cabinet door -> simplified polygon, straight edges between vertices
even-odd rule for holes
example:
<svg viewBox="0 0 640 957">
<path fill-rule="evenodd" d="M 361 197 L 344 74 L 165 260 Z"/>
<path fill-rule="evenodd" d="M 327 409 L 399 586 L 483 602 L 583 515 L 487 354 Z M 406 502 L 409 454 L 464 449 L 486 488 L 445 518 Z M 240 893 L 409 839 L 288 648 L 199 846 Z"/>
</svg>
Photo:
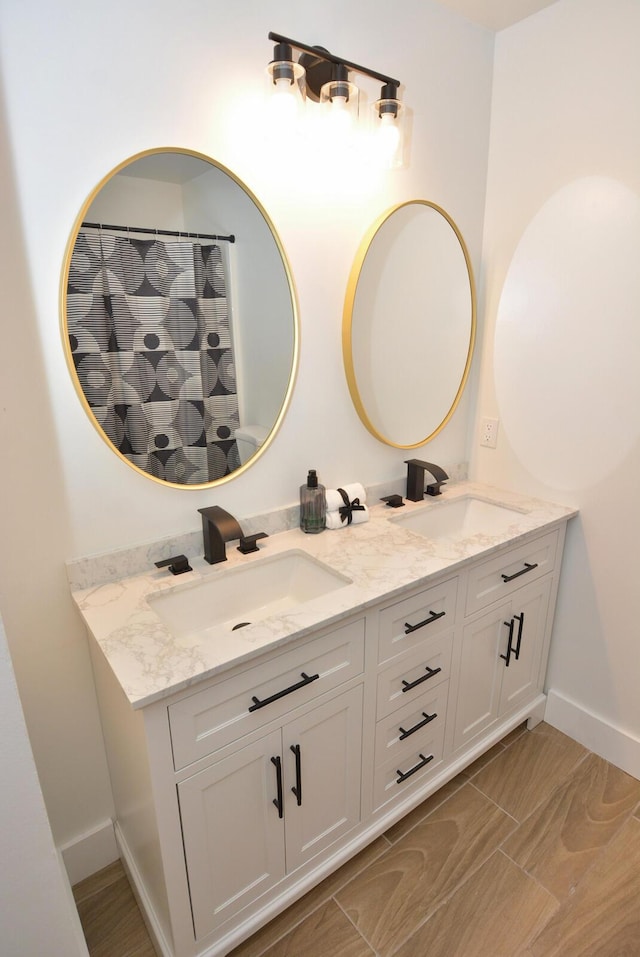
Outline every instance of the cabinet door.
<svg viewBox="0 0 640 957">
<path fill-rule="evenodd" d="M 289 873 L 339 839 L 360 821 L 360 787 L 362 719 L 362 686 L 358 686 L 286 725 L 283 731 L 283 766 L 285 770 L 285 807 L 286 866 Z"/>
<path fill-rule="evenodd" d="M 511 619 L 511 602 L 500 605 L 478 619 L 465 625 L 463 630 L 461 664 L 456 714 L 456 723 L 454 745 L 456 749 L 466 744 L 494 721 L 499 714 L 502 674 L 503 668 L 497 666 L 503 664 L 499 657 L 501 646 L 505 647 L 509 629 L 505 623 Z"/>
<path fill-rule="evenodd" d="M 502 670 L 502 681 L 499 710 L 499 714 L 505 713 L 524 703 L 536 694 L 540 661 L 544 640 L 551 584 L 550 579 L 521 588 L 514 596 L 510 614 L 514 623 L 511 646 L 515 651 L 511 653 L 508 668 L 504 659 L 500 659 Z M 507 646 L 501 652 L 507 655 Z"/>
<path fill-rule="evenodd" d="M 281 733 L 279 729 L 177 785 L 195 931 L 197 939 L 207 934 L 265 891 L 284 876 L 284 822 L 273 803 L 278 794 L 278 772 L 272 758 L 281 759 Z"/>
</svg>

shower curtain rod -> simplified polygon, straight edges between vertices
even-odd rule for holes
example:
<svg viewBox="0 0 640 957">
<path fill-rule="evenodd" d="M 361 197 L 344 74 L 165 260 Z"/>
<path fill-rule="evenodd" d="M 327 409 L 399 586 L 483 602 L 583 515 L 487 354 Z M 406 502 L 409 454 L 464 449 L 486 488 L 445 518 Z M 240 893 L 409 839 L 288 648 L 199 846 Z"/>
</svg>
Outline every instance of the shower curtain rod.
<svg viewBox="0 0 640 957">
<path fill-rule="evenodd" d="M 182 231 L 178 231 L 128 226 L 123 226 L 90 222 L 81 222 L 81 228 L 101 229 L 118 231 L 133 232 L 156 235 L 173 236 L 178 237 L 224 241 L 231 243 L 235 243 L 235 235 L 231 234 L 226 236 Z"/>
</svg>

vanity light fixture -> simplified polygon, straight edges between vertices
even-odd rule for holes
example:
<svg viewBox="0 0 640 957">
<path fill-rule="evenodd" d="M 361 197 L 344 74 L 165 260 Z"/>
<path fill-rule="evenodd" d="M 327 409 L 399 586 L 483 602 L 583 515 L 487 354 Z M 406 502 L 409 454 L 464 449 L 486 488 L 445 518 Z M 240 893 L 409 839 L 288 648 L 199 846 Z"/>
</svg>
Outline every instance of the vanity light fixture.
<svg viewBox="0 0 640 957">
<path fill-rule="evenodd" d="M 337 56 L 320 46 L 312 46 L 270 31 L 267 37 L 275 43 L 273 59 L 267 67 L 276 111 L 282 116 L 286 114 L 293 116 L 303 105 L 307 97 L 323 106 L 328 121 L 337 132 L 346 132 L 355 126 L 359 119 L 359 89 L 350 79 L 350 70 L 382 82 L 380 97 L 373 105 L 373 114 L 370 126 L 375 142 L 374 150 L 386 168 L 403 165 L 403 106 L 398 97 L 399 80 Z M 293 48 L 302 52 L 297 62 L 293 58 Z"/>
</svg>

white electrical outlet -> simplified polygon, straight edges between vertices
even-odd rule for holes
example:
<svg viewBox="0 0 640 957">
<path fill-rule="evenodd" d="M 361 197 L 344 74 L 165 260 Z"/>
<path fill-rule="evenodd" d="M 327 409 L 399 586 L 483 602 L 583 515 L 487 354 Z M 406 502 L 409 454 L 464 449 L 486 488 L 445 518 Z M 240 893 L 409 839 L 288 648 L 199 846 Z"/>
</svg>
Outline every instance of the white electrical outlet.
<svg viewBox="0 0 640 957">
<path fill-rule="evenodd" d="M 495 449 L 497 446 L 497 440 L 499 421 L 498 419 L 484 417 L 482 420 L 480 434 L 480 445 L 484 447 Z"/>
</svg>

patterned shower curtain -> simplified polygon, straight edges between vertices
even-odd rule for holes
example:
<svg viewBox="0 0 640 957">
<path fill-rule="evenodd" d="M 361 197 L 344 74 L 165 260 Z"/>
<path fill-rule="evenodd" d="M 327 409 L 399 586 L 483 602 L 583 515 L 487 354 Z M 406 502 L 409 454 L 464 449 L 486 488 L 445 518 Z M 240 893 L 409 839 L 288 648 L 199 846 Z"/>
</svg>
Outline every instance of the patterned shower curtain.
<svg viewBox="0 0 640 957">
<path fill-rule="evenodd" d="M 231 329 L 222 256 L 218 245 L 124 238 L 104 231 L 80 231 L 71 260 L 67 298 L 67 315 L 70 346 L 81 387 L 95 417 L 114 446 L 136 466 L 158 478 L 180 484 L 198 484 L 222 477 L 240 466 L 234 434 L 239 421 Z"/>
</svg>

